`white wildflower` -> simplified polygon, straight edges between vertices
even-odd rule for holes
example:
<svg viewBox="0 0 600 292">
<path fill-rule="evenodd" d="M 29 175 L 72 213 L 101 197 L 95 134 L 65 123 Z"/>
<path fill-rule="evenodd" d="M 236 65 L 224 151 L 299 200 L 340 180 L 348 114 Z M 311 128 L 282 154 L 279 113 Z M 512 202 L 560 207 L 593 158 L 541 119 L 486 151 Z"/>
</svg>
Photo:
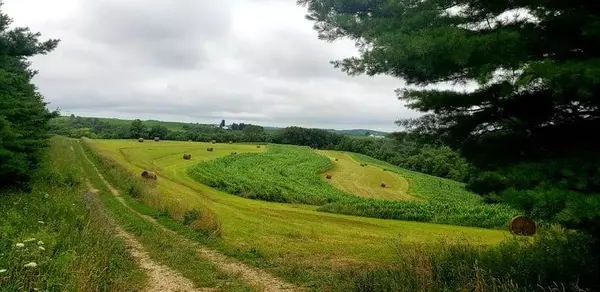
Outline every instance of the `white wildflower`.
<svg viewBox="0 0 600 292">
<path fill-rule="evenodd" d="M 40 240 L 40 241 L 37 242 L 38 245 L 43 245 L 44 243 L 44 242 Z"/>
<path fill-rule="evenodd" d="M 41 224 L 45 224 L 45 222 L 43 221 L 39 221 L 36 223 Z"/>
<path fill-rule="evenodd" d="M 24 243 L 17 243 L 15 246 L 18 248 L 24 248 L 25 244 L 24 246 Z"/>
<path fill-rule="evenodd" d="M 26 240 L 25 240 L 22 242 L 27 243 L 32 242 L 36 240 L 35 238 L 31 238 Z"/>
<path fill-rule="evenodd" d="M 37 267 L 37 263 L 33 262 L 32 262 L 25 264 L 24 267 L 29 268 L 33 268 Z"/>
<path fill-rule="evenodd" d="M 42 250 L 40 251 L 45 251 L 45 248 L 43 246 L 39 246 L 38 249 Z"/>
<path fill-rule="evenodd" d="M 0 269 L 0 274 L 3 273 L 7 272 L 7 269 Z"/>
</svg>

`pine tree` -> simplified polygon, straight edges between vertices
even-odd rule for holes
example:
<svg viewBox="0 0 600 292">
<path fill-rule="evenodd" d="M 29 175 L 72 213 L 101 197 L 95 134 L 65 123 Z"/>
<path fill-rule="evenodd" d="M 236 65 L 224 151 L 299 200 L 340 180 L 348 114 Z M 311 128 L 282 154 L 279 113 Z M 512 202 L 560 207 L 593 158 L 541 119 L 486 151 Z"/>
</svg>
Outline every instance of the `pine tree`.
<svg viewBox="0 0 600 292">
<path fill-rule="evenodd" d="M 57 46 L 58 40 L 39 41 L 40 34 L 30 32 L 29 28 L 9 28 L 12 20 L 0 11 L 0 187 L 16 184 L 24 184 L 38 164 L 42 150 L 47 143 L 48 133 L 48 121 L 57 114 L 49 112 L 43 98 L 31 82 L 32 79 L 37 72 L 31 69 L 27 58 L 40 54 L 47 54 Z M 0 1 L 0 10 L 3 5 Z"/>
</svg>

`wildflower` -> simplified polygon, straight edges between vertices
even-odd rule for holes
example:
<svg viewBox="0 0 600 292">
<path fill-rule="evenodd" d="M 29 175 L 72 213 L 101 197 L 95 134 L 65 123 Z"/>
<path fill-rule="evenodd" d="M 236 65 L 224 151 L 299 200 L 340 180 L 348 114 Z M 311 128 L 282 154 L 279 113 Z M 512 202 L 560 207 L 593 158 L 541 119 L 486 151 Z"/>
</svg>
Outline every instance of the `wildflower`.
<svg viewBox="0 0 600 292">
<path fill-rule="evenodd" d="M 3 273 L 7 272 L 7 269 L 0 269 L 0 274 Z"/>
<path fill-rule="evenodd" d="M 17 243 L 16 246 L 18 248 L 23 248 L 25 246 L 24 243 Z"/>
<path fill-rule="evenodd" d="M 49 196 L 50 195 L 46 193 L 44 196 L 45 199 L 46 197 L 46 200 Z"/>
<path fill-rule="evenodd" d="M 36 240 L 35 238 L 32 238 L 28 239 L 22 242 L 27 243 L 32 242 Z"/>
<path fill-rule="evenodd" d="M 43 245 L 44 243 L 44 242 L 40 240 L 40 241 L 37 242 L 38 245 Z"/>
<path fill-rule="evenodd" d="M 37 263 L 33 262 L 32 262 L 25 264 L 24 267 L 29 268 L 33 268 L 37 267 Z"/>
<path fill-rule="evenodd" d="M 45 248 L 43 246 L 39 246 L 38 249 L 42 250 L 40 251 L 45 251 Z"/>
<path fill-rule="evenodd" d="M 45 224 L 45 222 L 43 221 L 39 221 L 36 223 L 41 224 Z"/>
</svg>

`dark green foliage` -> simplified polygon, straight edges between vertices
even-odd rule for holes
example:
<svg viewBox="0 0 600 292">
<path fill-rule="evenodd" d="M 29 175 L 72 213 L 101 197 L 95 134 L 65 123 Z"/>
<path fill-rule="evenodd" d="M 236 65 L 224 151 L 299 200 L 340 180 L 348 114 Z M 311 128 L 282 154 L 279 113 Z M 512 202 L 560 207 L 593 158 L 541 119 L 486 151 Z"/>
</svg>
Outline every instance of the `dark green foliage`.
<svg viewBox="0 0 600 292">
<path fill-rule="evenodd" d="M 137 119 L 131 122 L 130 133 L 131 133 L 129 137 L 133 138 L 137 137 L 138 138 L 148 138 L 148 134 L 146 125 L 143 124 L 141 120 Z M 155 136 L 150 135 L 153 137 Z"/>
<path fill-rule="evenodd" d="M 39 41 L 40 34 L 31 32 L 26 28 L 17 28 L 9 29 L 12 20 L 0 11 L 0 188 L 13 184 L 20 184 L 26 182 L 38 164 L 41 151 L 47 144 L 48 132 L 47 121 L 55 115 L 48 111 L 42 97 L 31 82 L 36 72 L 30 68 L 28 58 L 40 54 L 46 54 L 53 50 L 58 44 L 58 40 Z"/>
<path fill-rule="evenodd" d="M 233 155 L 201 163 L 189 169 L 189 175 L 207 185 L 217 188 L 229 193 L 253 199 L 269 201 L 318 205 L 320 211 L 378 218 L 406 220 L 494 228 L 503 228 L 511 217 L 519 213 L 503 204 L 491 205 L 484 204 L 481 198 L 465 190 L 462 183 L 405 170 L 362 155 L 354 155 L 357 161 L 365 161 L 372 165 L 383 167 L 400 174 L 411 182 L 410 194 L 427 200 L 425 201 L 387 201 L 363 198 L 347 194 L 333 187 L 321 179 L 321 174 L 332 166 L 331 160 L 304 147 L 280 146 L 270 145 L 268 152 L 262 153 Z"/>
<path fill-rule="evenodd" d="M 482 248 L 466 244 L 453 245 L 447 244 L 427 245 L 421 248 L 398 245 L 399 262 L 394 268 L 369 270 L 356 277 L 354 291 L 535 291 L 584 291 L 578 289 L 589 289 L 593 291 L 599 288 L 600 282 L 596 275 L 599 269 L 598 260 L 591 252 L 591 239 L 584 235 L 554 227 L 541 230 L 533 239 L 513 237 L 506 240 L 498 246 Z M 564 290 L 557 289 L 564 286 Z"/>
<path fill-rule="evenodd" d="M 426 1 L 396 0 L 387 1 L 325 0 L 299 0 L 299 4 L 308 6 L 308 18 L 314 22 L 320 38 L 330 41 L 342 38 L 353 39 L 360 50 L 361 55 L 334 62 L 335 66 L 352 75 L 363 74 L 372 75 L 383 74 L 405 79 L 411 88 L 397 91 L 399 99 L 406 101 L 409 107 L 428 114 L 418 119 L 398 122 L 420 139 L 429 143 L 443 143 L 459 151 L 478 170 L 471 179 L 470 187 L 484 195 L 491 201 L 498 199 L 513 203 L 539 218 L 555 220 L 590 230 L 598 230 L 600 223 L 598 179 L 598 164 L 600 158 L 595 135 L 600 129 L 600 11 L 594 1 L 525 0 L 521 1 L 437 0 Z M 472 83 L 472 90 L 443 89 L 435 86 L 441 82 L 456 84 Z"/>
<path fill-rule="evenodd" d="M 343 136 L 342 134 L 333 133 L 325 130 L 317 129 L 310 129 L 298 127 L 289 127 L 275 133 L 272 138 L 272 143 L 299 145 L 309 146 L 313 148 L 322 149 L 333 149 L 335 145 L 338 145 Z"/>
<path fill-rule="evenodd" d="M 156 125 L 152 127 L 149 132 L 149 138 L 160 137 L 158 138 L 162 140 L 167 139 L 169 132 L 168 128 L 162 125 Z"/>
</svg>

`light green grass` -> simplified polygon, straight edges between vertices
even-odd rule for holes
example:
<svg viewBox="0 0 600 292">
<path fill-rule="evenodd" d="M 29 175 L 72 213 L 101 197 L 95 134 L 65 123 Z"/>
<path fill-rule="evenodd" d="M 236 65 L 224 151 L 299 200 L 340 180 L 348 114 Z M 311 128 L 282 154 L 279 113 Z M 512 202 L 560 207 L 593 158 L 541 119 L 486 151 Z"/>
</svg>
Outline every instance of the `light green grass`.
<svg viewBox="0 0 600 292">
<path fill-rule="evenodd" d="M 405 244 L 416 244 L 429 242 L 469 240 L 475 244 L 496 244 L 507 236 L 507 232 L 496 230 L 359 217 L 318 212 L 314 206 L 267 202 L 248 199 L 228 194 L 198 183 L 187 175 L 187 169 L 200 161 L 230 155 L 231 151 L 244 152 L 261 152 L 254 145 L 216 144 L 189 142 L 179 142 L 139 143 L 131 141 L 103 140 L 89 140 L 90 146 L 101 155 L 115 161 L 130 171 L 132 175 L 138 176 L 143 169 L 149 169 L 158 173 L 157 188 L 163 201 L 176 201 L 188 208 L 208 208 L 217 216 L 222 225 L 221 238 L 209 243 L 223 252 L 259 266 L 297 282 L 308 283 L 317 279 L 323 280 L 336 270 L 351 269 L 361 265 L 385 265 L 394 261 L 395 256 L 393 244 L 400 237 Z M 185 153 L 193 153 L 192 161 L 186 161 L 181 157 Z M 215 152 L 206 152 L 208 146 L 215 147 Z"/>
<path fill-rule="evenodd" d="M 422 200 L 419 198 L 408 194 L 409 182 L 403 177 L 393 172 L 387 172 L 384 168 L 369 166 L 370 165 L 363 166 L 349 155 L 340 152 L 320 150 L 316 152 L 332 159 L 333 167 L 326 173 L 332 175 L 331 179 L 326 179 L 326 181 L 336 188 L 353 195 L 370 198 L 389 200 L 407 201 L 414 200 Z M 383 182 L 386 187 L 381 187 Z"/>
<path fill-rule="evenodd" d="M 86 173 L 86 177 L 100 190 L 98 195 L 103 205 L 111 216 L 128 232 L 134 235 L 138 241 L 142 244 L 152 259 L 179 272 L 185 277 L 191 280 L 197 287 L 225 289 L 227 291 L 249 291 L 250 289 L 237 279 L 235 275 L 220 270 L 210 261 L 199 255 L 194 245 L 182 238 L 164 230 L 132 212 L 120 203 L 113 195 L 98 175 L 92 164 L 88 161 L 79 141 L 70 140 L 73 145 L 77 159 Z M 120 190 L 121 194 L 125 194 L 125 190 Z"/>
</svg>

